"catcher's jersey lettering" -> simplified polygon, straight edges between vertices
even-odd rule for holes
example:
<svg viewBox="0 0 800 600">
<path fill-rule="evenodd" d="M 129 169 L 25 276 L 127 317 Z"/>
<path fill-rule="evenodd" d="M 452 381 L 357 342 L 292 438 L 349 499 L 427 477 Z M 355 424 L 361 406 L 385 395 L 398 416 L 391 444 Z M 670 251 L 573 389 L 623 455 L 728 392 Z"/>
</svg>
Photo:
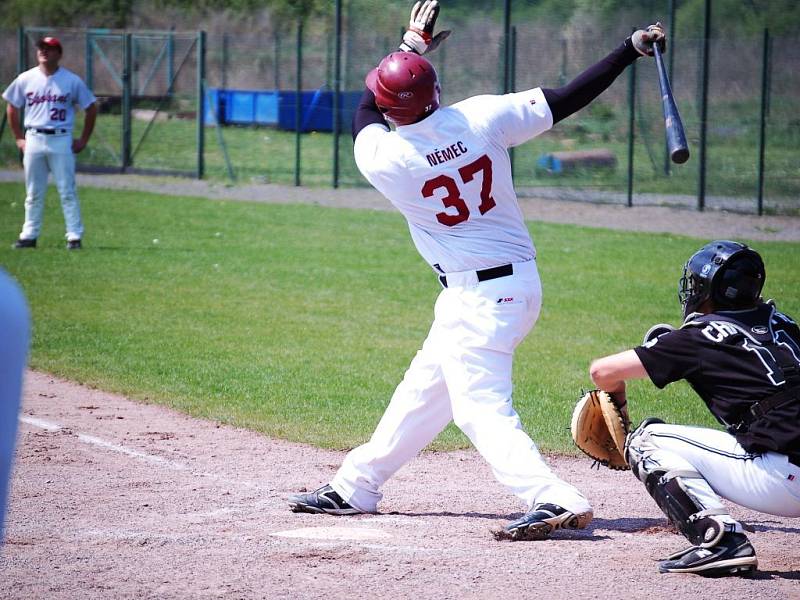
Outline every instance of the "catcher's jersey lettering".
<svg viewBox="0 0 800 600">
<path fill-rule="evenodd" d="M 785 379 L 772 353 L 766 347 L 756 344 L 750 343 L 746 337 L 741 345 L 744 349 L 755 354 L 763 365 L 765 369 L 767 377 L 773 385 L 781 385 L 785 383 Z"/>
<path fill-rule="evenodd" d="M 461 140 L 441 150 L 437 149 L 425 156 L 431 166 L 436 166 L 450 160 L 467 153 L 468 150 Z"/>
<path fill-rule="evenodd" d="M 738 330 L 735 326 L 729 323 L 718 321 L 714 321 L 704 328 L 702 330 L 703 335 L 713 342 L 722 342 L 726 337 L 737 334 Z"/>
</svg>

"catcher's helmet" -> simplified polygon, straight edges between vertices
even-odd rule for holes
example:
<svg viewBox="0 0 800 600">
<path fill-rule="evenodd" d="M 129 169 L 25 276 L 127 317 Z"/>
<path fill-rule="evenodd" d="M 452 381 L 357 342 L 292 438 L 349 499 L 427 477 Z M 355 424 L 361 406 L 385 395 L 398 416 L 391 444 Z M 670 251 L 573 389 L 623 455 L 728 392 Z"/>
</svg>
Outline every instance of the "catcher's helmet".
<svg viewBox="0 0 800 600">
<path fill-rule="evenodd" d="M 763 261 L 758 253 L 744 244 L 732 241 L 718 240 L 707 244 L 694 254 L 685 265 L 679 288 L 679 299 L 683 307 L 684 318 L 696 311 L 705 300 L 711 298 L 715 309 L 728 309 L 747 308 L 755 305 L 760 296 L 766 276 Z"/>
<path fill-rule="evenodd" d="M 421 120 L 436 110 L 439 106 L 440 87 L 435 69 L 429 61 L 416 53 L 398 51 L 388 55 L 367 75 L 366 85 L 375 95 L 377 105 L 386 118 L 397 125 L 407 125 Z"/>
</svg>

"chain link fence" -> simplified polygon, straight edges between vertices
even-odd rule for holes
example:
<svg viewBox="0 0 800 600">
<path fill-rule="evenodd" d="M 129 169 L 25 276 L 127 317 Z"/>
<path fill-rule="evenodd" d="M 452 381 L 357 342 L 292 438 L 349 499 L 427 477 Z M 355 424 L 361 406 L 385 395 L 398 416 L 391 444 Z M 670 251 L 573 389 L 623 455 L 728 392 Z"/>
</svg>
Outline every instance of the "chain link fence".
<svg viewBox="0 0 800 600">
<path fill-rule="evenodd" d="M 502 5 L 467 11 L 459 0 L 449 0 L 439 24 L 454 34 L 430 57 L 440 75 L 445 105 L 478 94 L 563 85 L 617 46 L 632 30 L 658 19 L 672 27 L 666 60 L 692 154 L 683 166 L 668 163 L 660 95 L 654 61 L 641 59 L 591 105 L 513 152 L 515 181 L 520 194 L 616 203 L 673 205 L 761 213 L 800 214 L 800 121 L 794 108 L 800 95 L 800 51 L 794 39 L 710 37 L 706 46 L 701 23 L 684 32 L 675 27 L 668 0 L 620 14 L 611 28 L 597 28 L 590 11 L 560 27 L 525 17 L 534 0 L 511 0 L 507 28 Z M 272 19 L 244 32 L 212 32 L 202 42 L 200 33 L 150 32 L 46 31 L 60 37 L 65 49 L 63 64 L 90 81 L 102 104 L 97 130 L 88 150 L 79 156 L 81 168 L 173 172 L 220 179 L 318 186 L 365 186 L 353 162 L 350 120 L 367 72 L 398 43 L 407 15 L 406 3 L 375 3 L 376 11 L 359 10 L 365 1 L 331 2 L 326 14 L 300 21 Z M 17 73 L 15 31 L 0 36 L 0 83 L 4 88 Z M 553 153 L 602 155 L 604 161 L 554 165 Z M 0 158 L 7 166 L 19 160 L 7 128 L 0 140 Z M 125 70 L 125 39 L 130 57 L 130 110 L 126 110 L 120 76 Z M 28 30 L 27 65 L 34 64 L 33 42 L 44 30 Z M 130 140 L 126 149 L 125 120 L 129 120 Z"/>
</svg>

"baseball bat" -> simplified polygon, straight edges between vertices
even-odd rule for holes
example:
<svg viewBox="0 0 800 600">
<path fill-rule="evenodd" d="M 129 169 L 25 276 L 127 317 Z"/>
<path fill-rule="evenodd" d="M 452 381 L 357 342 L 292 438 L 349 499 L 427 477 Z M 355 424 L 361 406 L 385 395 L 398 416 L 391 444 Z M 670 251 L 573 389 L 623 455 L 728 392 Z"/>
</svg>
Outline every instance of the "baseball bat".
<svg viewBox="0 0 800 600">
<path fill-rule="evenodd" d="M 677 164 L 685 163 L 688 159 L 690 154 L 682 122 L 674 98 L 658 44 L 653 44 L 653 48 L 659 80 L 665 126 L 666 139 L 669 153 L 672 161 Z"/>
</svg>

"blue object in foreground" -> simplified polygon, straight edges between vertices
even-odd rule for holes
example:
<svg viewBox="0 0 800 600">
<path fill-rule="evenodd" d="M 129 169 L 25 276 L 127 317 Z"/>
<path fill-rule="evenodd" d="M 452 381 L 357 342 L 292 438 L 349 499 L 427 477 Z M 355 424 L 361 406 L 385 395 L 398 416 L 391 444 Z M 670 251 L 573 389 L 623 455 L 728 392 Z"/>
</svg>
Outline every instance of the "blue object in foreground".
<svg viewBox="0 0 800 600">
<path fill-rule="evenodd" d="M 0 268 L 0 543 L 2 543 L 4 518 L 16 437 L 18 417 L 21 398 L 23 373 L 26 365 L 30 331 L 30 322 L 28 308 L 23 294 L 13 279 Z"/>
</svg>

